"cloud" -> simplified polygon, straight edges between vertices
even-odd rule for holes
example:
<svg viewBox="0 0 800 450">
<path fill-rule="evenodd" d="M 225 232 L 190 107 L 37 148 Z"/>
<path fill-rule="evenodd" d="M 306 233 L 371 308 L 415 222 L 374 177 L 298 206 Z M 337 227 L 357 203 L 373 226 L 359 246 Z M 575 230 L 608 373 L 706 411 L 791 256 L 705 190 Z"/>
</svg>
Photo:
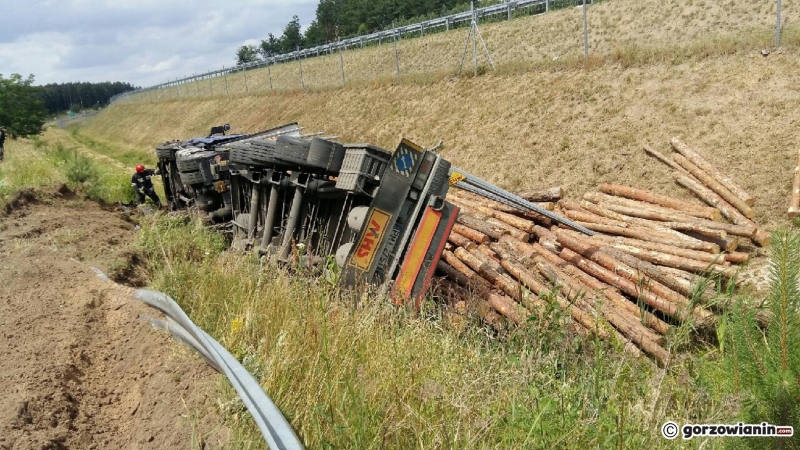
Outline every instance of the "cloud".
<svg viewBox="0 0 800 450">
<path fill-rule="evenodd" d="M 35 74 L 37 84 L 74 81 L 127 81 L 137 85 L 145 86 L 235 64 L 235 50 L 242 45 L 258 42 L 270 33 L 280 35 L 286 23 L 296 14 L 306 27 L 314 17 L 317 0 L 230 0 L 226 2 L 207 0 L 184 1 L 166 0 L 31 0 L 24 2 L 17 0 L 0 0 L 0 72 L 6 76 L 11 73 Z"/>
</svg>

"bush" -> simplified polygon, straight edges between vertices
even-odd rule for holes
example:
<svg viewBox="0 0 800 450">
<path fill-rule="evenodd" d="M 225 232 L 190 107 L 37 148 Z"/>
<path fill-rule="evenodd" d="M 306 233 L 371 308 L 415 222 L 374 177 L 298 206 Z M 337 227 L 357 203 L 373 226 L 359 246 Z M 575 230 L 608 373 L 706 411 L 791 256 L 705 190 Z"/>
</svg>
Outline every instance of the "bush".
<svg viewBox="0 0 800 450">
<path fill-rule="evenodd" d="M 71 182 L 83 185 L 95 183 L 98 179 L 98 174 L 96 169 L 92 160 L 82 155 L 75 154 L 70 160 L 66 161 L 66 173 L 67 179 Z"/>
<path fill-rule="evenodd" d="M 777 425 L 789 425 L 800 431 L 800 346 L 795 345 L 800 335 L 800 290 L 797 277 L 800 273 L 800 234 L 784 229 L 775 232 L 772 237 L 771 280 L 770 294 L 766 300 L 756 307 L 749 301 L 741 300 L 731 314 L 727 325 L 730 329 L 730 347 L 726 351 L 726 362 L 735 393 L 739 396 L 742 406 L 742 420 L 752 423 L 768 422 Z M 796 440 L 770 438 L 749 438 L 746 443 L 753 448 L 799 448 Z M 762 324 L 768 320 L 770 325 L 765 329 Z"/>
</svg>

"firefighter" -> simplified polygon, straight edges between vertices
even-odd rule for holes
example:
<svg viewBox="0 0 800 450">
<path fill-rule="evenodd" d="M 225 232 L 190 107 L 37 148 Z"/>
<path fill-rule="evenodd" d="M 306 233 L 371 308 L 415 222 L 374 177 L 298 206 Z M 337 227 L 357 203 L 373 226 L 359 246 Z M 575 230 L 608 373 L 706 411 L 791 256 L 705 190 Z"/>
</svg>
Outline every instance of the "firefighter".
<svg viewBox="0 0 800 450">
<path fill-rule="evenodd" d="M 160 173 L 156 170 L 146 169 L 144 165 L 138 164 L 135 169 L 136 171 L 132 178 L 131 184 L 137 195 L 137 204 L 141 204 L 145 202 L 145 194 L 159 207 L 161 207 L 161 203 L 159 198 L 154 189 L 151 177 Z"/>
</svg>

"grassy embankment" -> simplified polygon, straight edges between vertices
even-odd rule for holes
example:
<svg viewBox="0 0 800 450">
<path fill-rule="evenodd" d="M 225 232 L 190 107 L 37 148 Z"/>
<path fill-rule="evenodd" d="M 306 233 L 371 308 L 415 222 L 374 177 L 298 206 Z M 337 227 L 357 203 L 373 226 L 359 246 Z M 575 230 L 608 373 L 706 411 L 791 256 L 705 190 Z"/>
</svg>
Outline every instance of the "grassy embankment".
<svg viewBox="0 0 800 450">
<path fill-rule="evenodd" d="M 62 183 L 90 199 L 108 204 L 116 204 L 120 202 L 128 202 L 134 197 L 130 185 L 130 172 L 118 161 L 99 151 L 97 145 L 92 151 L 75 140 L 76 134 L 52 128 L 40 136 L 29 139 L 6 140 L 5 159 L 0 165 L 0 207 L 4 206 L 18 191 L 30 188 L 47 189 Z"/>
</svg>

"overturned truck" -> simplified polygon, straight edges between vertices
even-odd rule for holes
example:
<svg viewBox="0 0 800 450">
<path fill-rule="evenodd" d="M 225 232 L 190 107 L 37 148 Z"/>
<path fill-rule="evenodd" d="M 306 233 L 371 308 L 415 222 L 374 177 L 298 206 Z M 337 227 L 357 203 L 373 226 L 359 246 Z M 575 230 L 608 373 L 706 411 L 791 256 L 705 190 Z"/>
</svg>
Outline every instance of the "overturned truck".
<svg viewBox="0 0 800 450">
<path fill-rule="evenodd" d="M 368 144 L 342 144 L 320 135 L 301 135 L 299 125 L 293 123 L 253 134 L 235 134 L 213 133 L 206 137 L 162 143 L 156 150 L 167 199 L 172 209 L 194 207 L 207 214 L 210 221 L 230 224 L 236 241 L 242 246 L 277 256 L 279 261 L 310 266 L 325 266 L 333 257 L 342 269 L 341 283 L 348 286 L 365 283 L 392 287 L 392 297 L 399 305 L 420 298 L 431 278 L 458 211 L 456 207 L 446 201 L 450 164 L 440 156 L 404 139 L 393 152 Z"/>
<path fill-rule="evenodd" d="M 206 214 L 209 221 L 230 226 L 236 245 L 275 256 L 283 263 L 324 268 L 334 259 L 341 269 L 340 284 L 351 287 L 361 284 L 377 285 L 389 291 L 396 304 L 418 303 L 427 288 L 454 224 L 459 208 L 445 200 L 449 186 L 453 185 L 522 209 L 530 209 L 577 228 L 581 227 L 452 167 L 450 163 L 434 152 L 405 139 L 391 152 L 371 144 L 336 142 L 335 137 L 315 133 L 303 135 L 297 122 L 252 134 L 227 134 L 229 126 L 213 127 L 209 136 L 180 141 L 165 142 L 156 148 L 167 200 L 172 209 L 194 208 Z"/>
</svg>

